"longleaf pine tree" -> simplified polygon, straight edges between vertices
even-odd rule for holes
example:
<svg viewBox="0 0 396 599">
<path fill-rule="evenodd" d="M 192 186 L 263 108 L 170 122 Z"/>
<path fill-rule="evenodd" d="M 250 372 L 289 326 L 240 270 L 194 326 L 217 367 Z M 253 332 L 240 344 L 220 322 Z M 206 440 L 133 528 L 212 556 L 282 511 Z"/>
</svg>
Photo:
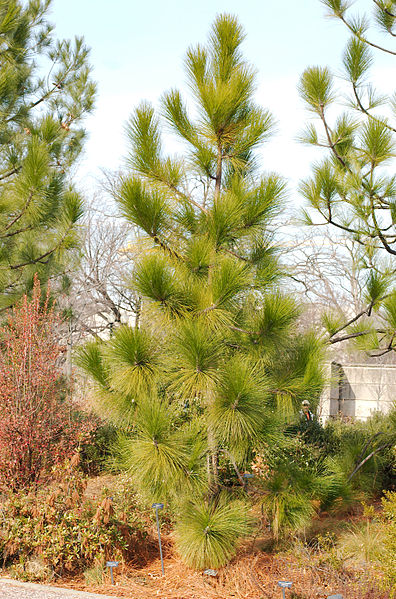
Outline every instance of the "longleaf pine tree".
<svg viewBox="0 0 396 599">
<path fill-rule="evenodd" d="M 256 72 L 243 58 L 240 47 L 245 35 L 235 18 L 224 14 L 215 19 L 207 45 L 188 49 L 185 65 L 193 100 L 187 104 L 176 88 L 163 95 L 161 116 L 146 102 L 137 107 L 128 124 L 131 173 L 122 177 L 115 196 L 122 215 L 140 231 L 137 243 L 147 243 L 147 250 L 133 267 L 133 285 L 143 299 L 139 327 L 120 326 L 108 342 L 90 342 L 79 351 L 79 364 L 95 378 L 99 409 L 126 432 L 118 447 L 121 463 L 129 469 L 137 490 L 150 501 L 166 501 L 176 510 L 178 549 L 186 562 L 195 567 L 216 567 L 226 562 L 235 550 L 239 539 L 248 532 L 246 480 L 243 474 L 250 464 L 255 446 L 282 427 L 283 420 L 296 413 L 303 398 L 316 402 L 322 385 L 321 349 L 313 336 L 298 333 L 299 305 L 281 290 L 281 272 L 270 226 L 285 204 L 285 183 L 276 173 L 259 174 L 256 151 L 271 132 L 272 116 L 254 102 Z M 164 153 L 161 135 L 163 121 L 179 137 L 186 152 L 181 156 L 172 157 Z"/>
<path fill-rule="evenodd" d="M 85 133 L 81 125 L 83 117 L 92 110 L 95 87 L 89 75 L 88 51 L 82 39 L 77 37 L 74 42 L 56 39 L 47 20 L 50 0 L 0 0 L 0 283 L 0 310 L 13 305 L 24 293 L 32 288 L 35 272 L 43 283 L 51 276 L 62 273 L 69 254 L 75 247 L 77 239 L 76 224 L 82 213 L 82 201 L 70 182 L 70 169 L 81 151 Z"/>
</svg>

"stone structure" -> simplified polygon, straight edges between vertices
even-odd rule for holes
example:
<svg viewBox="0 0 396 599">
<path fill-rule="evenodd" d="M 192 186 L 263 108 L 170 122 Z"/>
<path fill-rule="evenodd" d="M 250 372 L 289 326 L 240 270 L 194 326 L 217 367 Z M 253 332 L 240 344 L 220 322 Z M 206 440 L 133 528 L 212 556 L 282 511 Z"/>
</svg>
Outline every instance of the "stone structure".
<svg viewBox="0 0 396 599">
<path fill-rule="evenodd" d="M 387 413 L 396 402 L 396 365 L 346 364 L 342 365 L 332 361 L 328 366 L 328 383 L 322 395 L 319 410 L 319 416 L 322 421 L 326 421 L 330 417 L 334 417 L 340 414 L 354 419 L 365 420 L 376 411 Z"/>
</svg>

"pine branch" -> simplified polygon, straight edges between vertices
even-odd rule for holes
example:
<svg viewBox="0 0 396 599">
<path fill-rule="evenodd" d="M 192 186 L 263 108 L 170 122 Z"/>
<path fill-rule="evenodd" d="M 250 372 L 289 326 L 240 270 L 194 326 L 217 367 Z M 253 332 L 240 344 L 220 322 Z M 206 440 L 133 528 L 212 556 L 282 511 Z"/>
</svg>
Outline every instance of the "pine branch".
<svg viewBox="0 0 396 599">
<path fill-rule="evenodd" d="M 330 338 L 328 341 L 329 344 L 333 344 L 337 343 L 362 336 L 364 336 L 371 333 L 372 331 L 370 330 L 368 331 L 362 331 L 345 335 L 341 337 L 335 338 Z"/>
<path fill-rule="evenodd" d="M 344 160 L 343 159 L 336 150 L 336 147 L 334 142 L 332 141 L 331 136 L 331 132 L 329 126 L 325 117 L 324 109 L 324 105 L 322 102 L 320 105 L 320 116 L 324 126 L 326 135 L 328 141 L 329 147 L 332 151 L 336 158 L 344 168 L 348 168 Z"/>
<path fill-rule="evenodd" d="M 385 443 L 373 451 L 363 460 L 357 465 L 353 471 L 349 476 L 347 480 L 349 482 L 354 476 L 364 465 L 368 461 L 375 455 L 384 449 L 392 446 L 394 442 L 388 442 L 390 443 Z"/>
<path fill-rule="evenodd" d="M 243 478 L 237 466 L 235 459 L 232 455 L 227 449 L 223 448 L 223 452 L 228 458 L 234 469 L 239 481 L 244 488 L 246 487 L 246 482 Z"/>
<path fill-rule="evenodd" d="M 396 15 L 392 13 L 389 9 L 385 8 L 380 2 L 379 0 L 373 0 L 374 4 L 376 4 L 378 8 L 386 14 L 391 17 L 395 19 L 396 19 Z"/>
<path fill-rule="evenodd" d="M 361 34 L 358 33 L 353 27 L 345 18 L 342 14 L 338 14 L 340 15 L 337 15 L 357 39 L 358 39 L 369 46 L 389 54 L 396 56 L 396 51 L 393 51 L 389 49 L 378 45 L 370 41 Z"/>
<path fill-rule="evenodd" d="M 10 221 L 6 227 L 5 226 L 4 232 L 10 229 L 14 224 L 20 220 L 26 211 L 30 204 L 32 200 L 33 196 L 33 192 L 31 192 L 21 211 L 14 219 Z"/>
<path fill-rule="evenodd" d="M 3 174 L 4 175 L 0 176 L 0 181 L 2 181 L 13 175 L 18 173 L 21 169 L 23 167 L 19 166 L 17 167 L 16 167 L 7 173 Z"/>
<path fill-rule="evenodd" d="M 22 268 L 26 266 L 35 264 L 40 263 L 44 264 L 48 263 L 48 260 L 43 262 L 44 259 L 49 257 L 61 247 L 67 236 L 73 228 L 73 225 L 71 225 L 63 236 L 59 242 L 53 249 L 49 250 L 36 259 L 15 265 L 11 265 L 9 266 L 11 270 L 16 270 Z"/>
<path fill-rule="evenodd" d="M 223 158 L 222 153 L 222 148 L 220 144 L 221 143 L 219 143 L 217 151 L 218 152 L 217 157 L 217 164 L 215 180 L 215 185 L 214 198 L 215 202 L 219 198 L 221 189 L 222 177 L 222 162 Z"/>
<path fill-rule="evenodd" d="M 369 112 L 369 110 L 364 107 L 362 103 L 361 99 L 357 92 L 357 88 L 356 83 L 352 82 L 352 86 L 355 98 L 360 111 L 373 120 L 384 125 L 386 128 L 395 133 L 396 133 L 396 128 L 393 127 L 389 125 L 384 121 L 375 116 Z"/>
<path fill-rule="evenodd" d="M 8 233 L 4 235 L 0 235 L 0 238 L 8 238 L 19 234 L 34 229 L 34 225 L 29 225 L 27 226 L 22 228 L 18 230 Z"/>
<path fill-rule="evenodd" d="M 392 249 L 389 244 L 386 238 L 378 224 L 375 213 L 375 209 L 372 205 L 372 216 L 375 227 L 376 232 L 384 247 L 390 254 L 395 255 L 396 255 L 396 250 Z"/>
</svg>

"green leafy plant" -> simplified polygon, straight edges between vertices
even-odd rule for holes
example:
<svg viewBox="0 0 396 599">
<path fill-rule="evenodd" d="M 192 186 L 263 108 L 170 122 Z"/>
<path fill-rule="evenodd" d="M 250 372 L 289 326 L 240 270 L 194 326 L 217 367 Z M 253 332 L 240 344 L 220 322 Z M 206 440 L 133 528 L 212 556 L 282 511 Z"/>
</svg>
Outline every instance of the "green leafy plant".
<svg viewBox="0 0 396 599">
<path fill-rule="evenodd" d="M 85 581 L 87 584 L 92 585 L 98 586 L 103 584 L 104 580 L 105 570 L 103 561 L 99 559 L 96 559 L 91 567 L 87 569 L 83 572 Z"/>
<path fill-rule="evenodd" d="M 310 523 L 319 507 L 319 489 L 324 480 L 319 476 L 318 459 L 318 452 L 314 452 L 304 443 L 300 437 L 290 438 L 283 438 L 279 436 L 276 440 L 263 446 L 257 451 L 252 464 L 252 469 L 256 476 L 254 483 L 255 487 L 264 492 L 262 503 L 262 509 L 270 524 L 272 533 L 276 540 L 291 532 L 300 531 Z"/>
<path fill-rule="evenodd" d="M 358 495 L 374 496 L 380 493 L 384 489 L 388 488 L 392 481 L 395 465 L 395 459 L 392 448 L 396 440 L 395 411 L 391 411 L 388 415 L 376 414 L 364 422 L 345 422 L 338 420 L 328 422 L 324 430 L 323 442 L 331 468 L 339 472 L 358 498 Z"/>
<path fill-rule="evenodd" d="M 101 423 L 99 421 L 90 434 L 86 442 L 81 445 L 80 452 L 80 459 L 81 457 L 80 467 L 83 472 L 93 477 L 110 468 L 112 463 L 113 449 L 118 433 L 117 428 L 108 423 Z"/>
</svg>

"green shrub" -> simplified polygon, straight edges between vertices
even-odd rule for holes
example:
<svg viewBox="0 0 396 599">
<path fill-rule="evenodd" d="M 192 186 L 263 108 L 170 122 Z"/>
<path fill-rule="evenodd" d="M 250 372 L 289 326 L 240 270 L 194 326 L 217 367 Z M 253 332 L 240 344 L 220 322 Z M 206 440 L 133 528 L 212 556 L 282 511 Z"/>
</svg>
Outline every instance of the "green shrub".
<svg viewBox="0 0 396 599">
<path fill-rule="evenodd" d="M 85 582 L 89 585 L 95 585 L 97 586 L 103 584 L 104 580 L 105 573 L 104 562 L 100 559 L 96 559 L 91 567 L 85 570 L 83 574 L 84 574 L 84 578 Z"/>
<path fill-rule="evenodd" d="M 81 460 L 80 467 L 84 473 L 94 476 L 99 474 L 108 468 L 110 459 L 112 455 L 113 449 L 117 439 L 117 430 L 115 426 L 107 424 L 100 425 L 90 434 L 90 438 L 83 445 L 80 452 Z"/>
<path fill-rule="evenodd" d="M 147 537 L 146 525 L 137 510 L 131 505 L 127 511 L 121 511 L 108 496 L 94 502 L 84 498 L 86 482 L 82 475 L 74 469 L 70 461 L 57 470 L 57 482 L 50 488 L 35 494 L 24 495 L 18 494 L 11 495 L 3 505 L 3 516 L 0 531 L 0 553 L 5 564 L 18 566 L 18 574 L 22 568 L 28 576 L 27 565 L 33 559 L 38 559 L 55 574 L 80 572 L 101 560 L 109 559 L 128 560 L 144 547 Z"/>
<path fill-rule="evenodd" d="M 255 473 L 254 485 L 263 497 L 262 502 L 262 508 L 270 524 L 275 540 L 292 532 L 297 532 L 308 526 L 318 510 L 321 506 L 328 506 L 347 493 L 337 472 L 330 468 L 325 455 L 318 446 L 307 444 L 303 436 L 278 436 L 273 442 L 262 446 L 256 453 L 252 468 Z"/>
<path fill-rule="evenodd" d="M 376 414 L 364 422 L 346 422 L 337 419 L 329 421 L 324 429 L 325 437 L 323 445 L 323 451 L 332 458 L 334 464 L 337 463 L 337 469 L 342 472 L 346 480 L 350 479 L 351 487 L 358 493 L 363 493 L 367 496 L 377 495 L 390 486 L 393 478 L 395 465 L 395 455 L 392 448 L 396 441 L 396 413 L 392 412 L 388 415 Z M 365 458 L 369 458 L 360 468 L 356 469 Z"/>
</svg>

